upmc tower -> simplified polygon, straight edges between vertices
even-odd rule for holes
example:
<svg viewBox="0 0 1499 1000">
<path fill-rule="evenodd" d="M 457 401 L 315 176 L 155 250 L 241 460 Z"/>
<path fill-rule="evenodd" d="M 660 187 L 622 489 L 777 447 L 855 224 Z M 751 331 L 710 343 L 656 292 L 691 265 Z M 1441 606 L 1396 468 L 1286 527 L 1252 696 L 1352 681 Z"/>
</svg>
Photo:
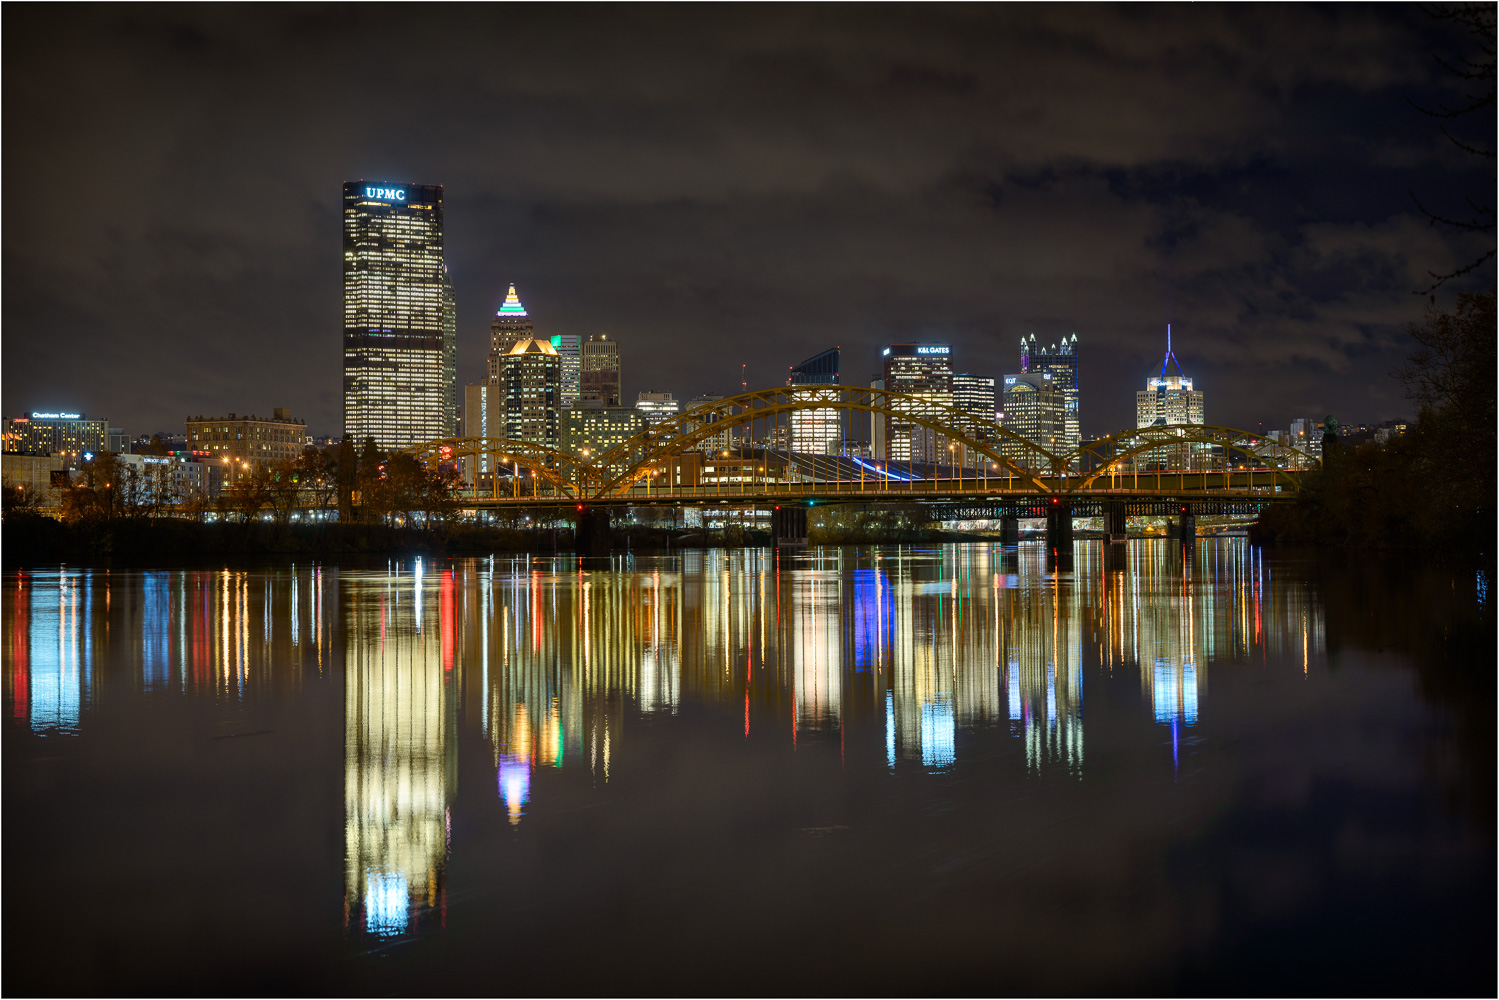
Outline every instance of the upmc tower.
<svg viewBox="0 0 1499 1000">
<path fill-rule="evenodd" d="M 344 430 L 358 446 L 371 437 L 381 450 L 392 450 L 451 436 L 456 432 L 456 316 L 452 288 L 444 266 L 443 187 L 360 181 L 344 184 Z"/>
</svg>

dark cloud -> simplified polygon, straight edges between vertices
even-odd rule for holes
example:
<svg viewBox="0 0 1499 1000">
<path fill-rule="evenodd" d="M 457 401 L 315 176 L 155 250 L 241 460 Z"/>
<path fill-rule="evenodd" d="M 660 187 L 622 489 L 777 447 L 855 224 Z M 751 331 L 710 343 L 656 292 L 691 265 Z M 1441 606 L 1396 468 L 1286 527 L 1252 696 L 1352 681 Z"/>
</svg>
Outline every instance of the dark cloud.
<svg viewBox="0 0 1499 1000">
<path fill-rule="evenodd" d="M 1179 356 L 1206 393 L 1210 421 L 1275 427 L 1303 413 L 1378 420 L 1408 409 L 1391 380 L 1424 273 L 1466 261 L 1470 246 L 1424 226 L 1408 191 L 1444 194 L 1474 180 L 1492 190 L 1492 165 L 1462 158 L 1409 103 L 1437 97 L 1445 84 L 1429 55 L 1454 43 L 1419 9 L 1348 6 L 542 8 L 6 8 L 5 21 L 4 393 L 6 409 L 81 408 L 138 432 L 178 427 L 185 414 L 292 407 L 320 433 L 339 430 L 340 185 L 361 176 L 445 184 L 448 255 L 460 301 L 460 379 L 479 377 L 491 311 L 514 280 L 544 333 L 610 331 L 625 344 L 625 389 L 669 388 L 681 396 L 734 389 L 744 362 L 753 386 L 778 382 L 787 364 L 838 343 L 850 381 L 868 376 L 881 344 L 899 336 L 952 339 L 960 368 L 997 375 L 1014 368 L 1019 336 L 1080 334 L 1086 434 L 1123 427 L 1172 322 Z"/>
</svg>

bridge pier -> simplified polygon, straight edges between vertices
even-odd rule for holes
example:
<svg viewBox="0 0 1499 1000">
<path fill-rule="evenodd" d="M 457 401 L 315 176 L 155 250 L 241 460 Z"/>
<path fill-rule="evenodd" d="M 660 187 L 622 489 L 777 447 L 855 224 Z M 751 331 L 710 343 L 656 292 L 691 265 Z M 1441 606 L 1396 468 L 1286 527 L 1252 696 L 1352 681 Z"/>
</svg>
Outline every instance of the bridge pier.
<svg viewBox="0 0 1499 1000">
<path fill-rule="evenodd" d="M 587 507 L 578 512 L 574 536 L 576 553 L 587 556 L 607 556 L 612 549 L 611 532 L 611 511 L 606 507 Z"/>
<path fill-rule="evenodd" d="M 1196 516 L 1186 508 L 1176 517 L 1169 520 L 1168 535 L 1181 541 L 1183 547 L 1191 547 L 1195 545 L 1196 537 Z"/>
<path fill-rule="evenodd" d="M 1106 542 L 1124 542 L 1127 537 L 1127 519 L 1125 503 L 1115 501 L 1111 501 L 1103 503 L 1103 528 Z"/>
<path fill-rule="evenodd" d="M 1046 521 L 1046 547 L 1052 551 L 1071 551 L 1073 544 L 1073 531 L 1072 512 L 1069 504 L 1060 502 L 1054 504 L 1048 509 Z"/>
<path fill-rule="evenodd" d="M 1016 546 L 1019 542 L 1019 516 L 1007 515 L 1000 517 L 1000 545 L 1005 546 Z"/>
<path fill-rule="evenodd" d="M 807 511 L 806 507 L 786 506 L 777 506 L 773 513 L 773 531 L 777 546 L 803 547 L 807 545 L 808 523 Z"/>
</svg>

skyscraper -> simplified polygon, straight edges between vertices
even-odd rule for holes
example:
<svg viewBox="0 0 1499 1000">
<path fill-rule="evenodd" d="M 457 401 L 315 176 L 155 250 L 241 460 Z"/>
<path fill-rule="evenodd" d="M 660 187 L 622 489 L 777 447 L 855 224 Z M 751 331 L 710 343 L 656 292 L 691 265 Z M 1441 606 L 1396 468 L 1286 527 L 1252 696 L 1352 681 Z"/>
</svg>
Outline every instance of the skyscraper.
<svg viewBox="0 0 1499 1000">
<path fill-rule="evenodd" d="M 1203 392 L 1193 389 L 1193 380 L 1185 375 L 1171 347 L 1171 331 L 1168 323 L 1167 332 L 1167 348 L 1160 375 L 1147 378 L 1147 389 L 1137 393 L 1137 429 L 1155 425 L 1204 424 Z M 1168 375 L 1168 368 L 1174 364 L 1177 370 L 1177 375 Z"/>
<path fill-rule="evenodd" d="M 581 350 L 581 337 L 577 335 L 558 335 L 550 337 L 550 342 L 561 358 L 561 391 L 560 404 L 562 409 L 572 409 L 578 401 L 580 396 Z"/>
<path fill-rule="evenodd" d="M 1057 455 L 1072 450 L 1064 442 L 1067 413 L 1065 396 L 1048 372 L 1033 372 L 1028 374 L 1008 375 L 1003 378 L 1003 427 Z M 1036 464 L 1027 451 L 1012 439 L 1006 438 L 1002 445 L 1002 454 L 1024 467 Z"/>
<path fill-rule="evenodd" d="M 451 288 L 443 269 L 443 187 L 358 181 L 344 184 L 344 431 L 359 442 L 372 437 L 380 449 L 397 449 L 448 436 L 456 409 L 456 386 L 449 383 L 448 347 L 454 326 L 446 317 L 451 304 Z"/>
<path fill-rule="evenodd" d="M 494 436 L 557 447 L 560 439 L 560 406 L 561 358 L 548 341 L 532 339 L 517 342 L 499 362 L 497 379 L 490 391 L 498 391 L 503 397 L 503 433 Z"/>
<path fill-rule="evenodd" d="M 882 352 L 884 363 L 884 390 L 895 393 L 904 393 L 921 397 L 921 402 L 892 404 L 892 408 L 902 408 L 917 416 L 934 414 L 936 407 L 953 405 L 953 375 L 950 363 L 951 345 L 906 343 L 887 345 Z M 896 461 L 937 461 L 940 449 L 942 462 L 947 460 L 945 443 L 938 441 L 936 432 L 911 421 L 887 414 L 884 435 L 885 458 Z"/>
<path fill-rule="evenodd" d="M 443 382 L 445 394 L 444 436 L 453 436 L 458 433 L 459 421 L 459 400 L 458 393 L 456 351 L 456 298 L 448 268 L 444 263 L 443 272 Z"/>
<path fill-rule="evenodd" d="M 1060 343 L 1041 349 L 1033 332 L 1028 339 L 1021 337 L 1020 370 L 1022 374 L 1048 374 L 1054 387 L 1062 393 L 1066 411 L 1063 430 L 1057 443 L 1060 450 L 1065 451 L 1079 447 L 1081 440 L 1079 412 L 1080 408 L 1079 373 L 1076 332 L 1069 338 L 1063 337 Z"/>
<path fill-rule="evenodd" d="M 491 342 L 487 375 L 491 381 L 498 377 L 500 360 L 508 355 L 517 343 L 533 340 L 534 336 L 533 324 L 512 283 L 502 304 L 491 323 Z"/>
<path fill-rule="evenodd" d="M 580 398 L 598 401 L 607 406 L 619 406 L 621 396 L 621 362 L 619 344 L 605 334 L 591 335 L 587 342 L 582 345 L 580 380 Z"/>
<path fill-rule="evenodd" d="M 790 415 L 791 451 L 806 454 L 833 455 L 840 453 L 843 438 L 839 411 L 832 407 L 792 411 Z M 840 349 L 835 347 L 814 356 L 791 368 L 787 384 L 794 386 L 834 386 L 840 383 Z"/>
</svg>

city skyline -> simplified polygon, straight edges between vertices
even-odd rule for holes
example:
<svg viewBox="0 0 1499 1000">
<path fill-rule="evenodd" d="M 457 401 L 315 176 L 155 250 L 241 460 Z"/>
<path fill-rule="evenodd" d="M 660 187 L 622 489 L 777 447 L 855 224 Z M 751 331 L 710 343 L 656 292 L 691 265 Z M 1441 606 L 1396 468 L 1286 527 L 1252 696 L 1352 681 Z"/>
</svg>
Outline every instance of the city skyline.
<svg viewBox="0 0 1499 1000">
<path fill-rule="evenodd" d="M 446 49 L 416 49 L 409 70 L 354 54 L 395 44 L 366 28 L 346 40 L 330 17 L 307 11 L 94 11 L 64 32 L 46 9 L 13 14 L 10 23 L 43 39 L 6 67 L 15 92 L 35 95 L 7 120 L 15 174 L 72 186 L 85 158 L 110 157 L 114 181 L 90 197 L 14 202 L 6 223 L 6 413 L 84 409 L 136 434 L 176 428 L 183 413 L 221 413 L 283 403 L 318 435 L 339 433 L 337 184 L 348 177 L 411 178 L 444 185 L 445 255 L 457 303 L 457 383 L 482 377 L 487 324 L 514 280 L 553 335 L 617 337 L 631 355 L 623 397 L 657 386 L 682 397 L 737 391 L 742 363 L 751 388 L 775 385 L 810 350 L 841 345 L 850 382 L 862 380 L 885 342 L 950 342 L 956 371 L 998 376 L 1011 369 L 1015 336 L 1053 342 L 1076 331 L 1087 345 L 1083 436 L 1127 428 L 1169 322 L 1183 363 L 1212 399 L 1212 423 L 1251 428 L 1331 413 L 1347 424 L 1415 415 L 1388 373 L 1409 349 L 1402 328 L 1422 315 L 1426 274 L 1464 265 L 1473 245 L 1428 225 L 1410 195 L 1434 203 L 1493 171 L 1454 149 L 1412 104 L 1434 106 L 1456 93 L 1432 55 L 1461 50 L 1461 37 L 1416 8 L 1143 8 L 1075 14 L 1037 7 L 970 11 L 777 11 L 756 27 L 739 11 L 608 11 L 580 38 L 554 13 L 455 16 Z M 517 55 L 496 73 L 468 56 L 503 28 Z M 622 37 L 661 68 L 651 81 L 609 53 Z M 374 90 L 394 94 L 378 117 L 345 111 Z M 1492 262 L 1438 293 L 1489 287 Z M 1266 33 L 1292 40 L 1271 53 L 1254 40 Z M 387 87 L 382 73 L 410 74 L 408 91 Z M 1041 65 L 1067 86 L 1031 85 Z M 46 87 L 50 72 L 69 74 L 72 88 Z"/>
</svg>

